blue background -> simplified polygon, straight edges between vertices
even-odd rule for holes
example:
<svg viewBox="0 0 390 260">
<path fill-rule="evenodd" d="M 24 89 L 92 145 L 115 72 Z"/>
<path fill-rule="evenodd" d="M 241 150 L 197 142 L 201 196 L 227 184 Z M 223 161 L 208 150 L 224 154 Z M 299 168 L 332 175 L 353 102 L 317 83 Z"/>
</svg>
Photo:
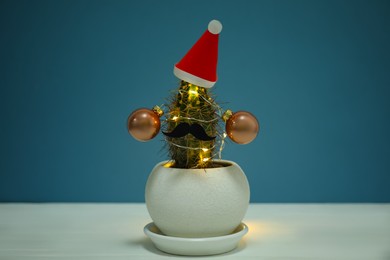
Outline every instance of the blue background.
<svg viewBox="0 0 390 260">
<path fill-rule="evenodd" d="M 177 88 L 179 82 L 172 73 L 173 67 L 202 34 L 211 19 L 218 19 L 225 25 L 220 38 L 218 81 L 214 89 L 219 101 L 226 101 L 225 108 L 252 111 L 261 122 L 261 133 L 255 141 L 245 146 L 228 143 L 223 156 L 240 164 L 250 180 L 252 202 L 390 202 L 390 101 L 390 5 L 388 1 L 94 1 L 58 1 L 0 1 L 0 117 L 0 201 L 144 202 L 144 185 L 154 164 L 167 158 L 161 135 L 148 143 L 139 143 L 129 136 L 125 127 L 128 114 L 134 109 L 163 103 L 171 90 Z"/>
</svg>

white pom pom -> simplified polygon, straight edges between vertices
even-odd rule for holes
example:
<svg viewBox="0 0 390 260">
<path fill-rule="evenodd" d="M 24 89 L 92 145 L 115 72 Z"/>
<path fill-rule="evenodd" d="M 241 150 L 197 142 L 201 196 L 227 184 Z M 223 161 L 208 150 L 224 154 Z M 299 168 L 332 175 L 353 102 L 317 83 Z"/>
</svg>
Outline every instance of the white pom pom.
<svg viewBox="0 0 390 260">
<path fill-rule="evenodd" d="M 208 31 L 212 33 L 213 34 L 219 34 L 222 30 L 222 24 L 217 20 L 212 20 L 208 25 Z"/>
</svg>

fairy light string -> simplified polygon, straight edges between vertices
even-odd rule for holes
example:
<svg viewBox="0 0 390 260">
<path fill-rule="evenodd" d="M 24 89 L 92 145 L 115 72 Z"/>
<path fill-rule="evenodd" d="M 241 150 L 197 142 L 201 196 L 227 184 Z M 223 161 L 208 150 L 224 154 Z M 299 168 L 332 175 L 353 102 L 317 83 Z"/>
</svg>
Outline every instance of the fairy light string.
<svg viewBox="0 0 390 260">
<path fill-rule="evenodd" d="M 206 168 L 213 164 L 212 160 L 216 158 L 222 159 L 222 151 L 225 145 L 226 134 L 223 127 L 219 124 L 223 122 L 222 117 L 224 113 L 222 109 L 209 94 L 207 89 L 182 81 L 179 89 L 173 92 L 168 104 L 164 104 L 160 106 L 164 113 L 164 119 L 161 120 L 164 131 L 169 132 L 173 130 L 179 123 L 186 122 L 190 124 L 197 123 L 201 125 L 210 136 L 216 136 L 216 139 L 211 141 L 203 141 L 197 140 L 192 136 L 188 136 L 177 138 L 165 137 L 171 157 L 178 167 L 189 168 Z"/>
</svg>

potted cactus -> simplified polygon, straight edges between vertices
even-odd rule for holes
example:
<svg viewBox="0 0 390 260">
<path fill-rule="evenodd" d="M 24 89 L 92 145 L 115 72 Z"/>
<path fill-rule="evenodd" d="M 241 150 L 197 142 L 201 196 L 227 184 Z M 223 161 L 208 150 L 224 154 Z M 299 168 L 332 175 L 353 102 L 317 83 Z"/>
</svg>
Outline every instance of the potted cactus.
<svg viewBox="0 0 390 260">
<path fill-rule="evenodd" d="M 130 134 L 139 141 L 149 141 L 159 133 L 161 125 L 170 159 L 157 164 L 151 172 L 146 185 L 145 198 L 148 211 L 156 227 L 166 236 L 185 238 L 206 238 L 230 235 L 240 225 L 249 204 L 250 191 L 247 179 L 241 168 L 234 162 L 221 159 L 221 152 L 224 146 L 226 136 L 238 144 L 245 144 L 251 142 L 256 136 L 259 130 L 257 119 L 249 112 L 242 111 L 234 113 L 229 110 L 224 111 L 215 101 L 211 90 L 217 79 L 216 73 L 218 52 L 218 40 L 222 27 L 220 22 L 214 20 L 209 23 L 208 29 L 184 57 L 174 68 L 174 74 L 181 80 L 178 88 L 172 95 L 169 103 L 161 107 L 156 106 L 152 109 L 138 109 L 131 114 L 128 119 L 128 129 Z"/>
</svg>

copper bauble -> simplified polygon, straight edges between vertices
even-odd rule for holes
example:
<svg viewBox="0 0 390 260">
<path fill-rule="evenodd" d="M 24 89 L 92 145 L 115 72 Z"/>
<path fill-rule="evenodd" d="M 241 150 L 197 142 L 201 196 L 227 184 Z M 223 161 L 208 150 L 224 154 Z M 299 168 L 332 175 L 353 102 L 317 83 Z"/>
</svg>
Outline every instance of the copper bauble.
<svg viewBox="0 0 390 260">
<path fill-rule="evenodd" d="M 158 133 L 160 129 L 160 125 L 161 125 L 159 117 L 154 111 L 145 108 L 141 108 L 133 112 L 128 118 L 127 125 L 129 133 L 133 136 L 136 140 L 145 142 L 150 140 L 155 137 Z"/>
<path fill-rule="evenodd" d="M 259 124 L 255 116 L 248 112 L 244 111 L 238 111 L 229 118 L 226 123 L 226 132 L 230 139 L 235 142 L 239 144 L 247 144 L 254 140 L 257 135 L 259 131 Z"/>
</svg>

